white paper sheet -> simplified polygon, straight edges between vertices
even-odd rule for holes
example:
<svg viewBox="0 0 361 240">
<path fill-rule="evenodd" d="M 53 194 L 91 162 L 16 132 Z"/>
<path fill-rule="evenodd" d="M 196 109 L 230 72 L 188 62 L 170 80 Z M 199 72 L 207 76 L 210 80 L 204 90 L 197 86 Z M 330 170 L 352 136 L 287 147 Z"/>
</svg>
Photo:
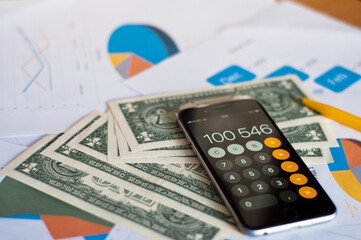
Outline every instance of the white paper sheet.
<svg viewBox="0 0 361 240">
<path fill-rule="evenodd" d="M 276 27 L 270 29 L 265 26 L 242 27 L 230 29 L 218 37 L 211 40 L 192 50 L 179 55 L 150 70 L 126 82 L 129 87 L 144 95 L 156 93 L 192 89 L 213 86 L 212 80 L 217 74 L 224 75 L 217 80 L 229 83 L 247 81 L 258 78 L 266 78 L 278 70 L 291 68 L 300 72 L 304 75 L 304 83 L 316 96 L 320 101 L 342 109 L 361 117 L 361 108 L 359 104 L 361 100 L 361 59 L 360 55 L 361 49 L 361 31 L 346 25 L 342 31 L 332 27 L 319 29 L 296 29 Z M 336 137 L 349 137 L 361 139 L 361 135 L 353 130 L 343 126 L 343 130 L 336 127 L 335 132 Z M 239 69 L 229 73 L 222 72 L 232 67 Z M 336 86 L 332 88 L 326 85 L 331 77 L 330 82 Z M 333 71 L 339 71 L 335 78 Z"/>
<path fill-rule="evenodd" d="M 0 151 L 1 155 L 0 162 L 0 169 L 1 169 L 9 162 L 22 152 L 28 148 L 24 146 L 20 146 L 16 144 L 13 144 L 0 140 Z"/>
<path fill-rule="evenodd" d="M 4 137 L 0 137 L 0 141 L 4 141 L 8 143 L 17 145 L 26 147 L 30 147 L 30 146 L 41 138 L 47 134 L 41 134 L 39 135 L 29 135 L 21 136 L 17 135 L 17 136 Z"/>
<path fill-rule="evenodd" d="M 19 145 L 6 142 L 7 141 L 0 140 L 0 152 L 1 156 L 0 161 L 0 169 L 1 169 L 8 163 L 18 155 L 22 152 L 28 148 L 24 146 L 19 146 Z M 0 184 L 3 179 L 4 179 L 5 175 L 1 174 L 0 175 Z"/>
<path fill-rule="evenodd" d="M 133 96 L 137 94 L 122 84 L 125 79 L 133 75 L 127 72 L 136 69 L 125 65 L 134 58 L 113 67 L 110 57 L 113 46 L 125 49 L 118 41 L 124 41 L 115 32 L 123 26 L 139 25 L 147 31 L 152 31 L 153 40 L 162 42 L 160 49 L 167 47 L 165 54 L 171 55 L 178 51 L 183 51 L 216 34 L 228 25 L 248 18 L 275 4 L 272 0 L 260 1 L 242 0 L 231 0 L 226 2 L 203 0 L 170 1 L 166 0 L 148 1 L 144 0 L 128 1 L 70 1 L 48 1 L 39 3 L 3 18 L 0 24 L 0 120 L 1 125 L 0 136 L 62 132 L 86 114 L 95 109 L 104 111 L 106 100 Z M 146 44 L 148 40 L 132 34 L 138 45 Z M 143 58 L 137 66 L 142 67 L 150 62 Z"/>
<path fill-rule="evenodd" d="M 0 218 L 0 234 L 2 240 L 11 240 L 18 239 L 29 240 L 36 239 L 51 240 L 53 239 L 46 226 L 42 220 L 23 219 L 13 218 Z"/>
</svg>

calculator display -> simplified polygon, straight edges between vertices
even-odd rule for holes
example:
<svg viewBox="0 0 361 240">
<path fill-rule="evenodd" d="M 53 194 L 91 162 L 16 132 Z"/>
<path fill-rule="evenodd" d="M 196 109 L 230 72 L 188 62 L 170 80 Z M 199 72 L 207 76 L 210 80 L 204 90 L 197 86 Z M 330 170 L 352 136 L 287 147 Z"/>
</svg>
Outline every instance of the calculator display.
<svg viewBox="0 0 361 240">
<path fill-rule="evenodd" d="M 179 113 L 178 116 L 181 126 L 211 178 L 214 182 L 240 228 L 247 233 L 258 235 L 310 224 L 331 219 L 336 211 L 335 206 L 304 163 L 278 128 L 259 103 L 253 100 L 242 100 L 196 108 L 186 109 Z"/>
</svg>

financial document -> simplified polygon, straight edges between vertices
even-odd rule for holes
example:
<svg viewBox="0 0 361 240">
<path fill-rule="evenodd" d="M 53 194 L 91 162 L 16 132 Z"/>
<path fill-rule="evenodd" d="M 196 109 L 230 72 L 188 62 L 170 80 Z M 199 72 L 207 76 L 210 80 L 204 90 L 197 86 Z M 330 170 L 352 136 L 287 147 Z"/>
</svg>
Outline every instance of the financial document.
<svg viewBox="0 0 361 240">
<path fill-rule="evenodd" d="M 229 29 L 218 37 L 213 39 L 190 51 L 175 57 L 155 68 L 126 82 L 127 86 L 141 94 L 148 94 L 223 85 L 291 74 L 296 74 L 313 93 L 319 101 L 335 106 L 356 115 L 361 115 L 361 109 L 358 105 L 358 101 L 351 100 L 360 99 L 361 85 L 361 59 L 358 53 L 361 52 L 361 31 L 337 22 L 334 27 L 331 19 L 326 19 L 322 16 L 313 18 L 320 19 L 320 26 L 325 26 L 325 28 L 312 27 L 308 30 L 300 28 L 296 30 L 290 27 L 278 24 L 276 20 L 272 23 L 272 16 L 276 17 L 278 11 L 270 11 L 268 15 L 270 22 L 264 18 L 245 26 Z M 343 137 L 360 138 L 357 131 L 344 127 L 332 122 L 337 137 Z M 295 11 L 294 6 L 290 4 L 289 10 Z M 295 24 L 299 24 L 296 17 Z"/>
<path fill-rule="evenodd" d="M 0 136 L 52 133 L 62 132 L 93 109 L 105 110 L 105 102 L 109 100 L 133 96 L 138 94 L 122 84 L 124 80 L 130 78 L 172 56 L 213 36 L 228 25 L 242 21 L 275 3 L 271 0 L 263 1 L 228 1 L 226 5 L 216 1 L 146 1 L 142 0 L 132 1 L 94 1 L 50 1 L 40 2 L 3 17 L 0 20 L 0 93 L 0 122 L 3 126 L 0 131 Z"/>
</svg>

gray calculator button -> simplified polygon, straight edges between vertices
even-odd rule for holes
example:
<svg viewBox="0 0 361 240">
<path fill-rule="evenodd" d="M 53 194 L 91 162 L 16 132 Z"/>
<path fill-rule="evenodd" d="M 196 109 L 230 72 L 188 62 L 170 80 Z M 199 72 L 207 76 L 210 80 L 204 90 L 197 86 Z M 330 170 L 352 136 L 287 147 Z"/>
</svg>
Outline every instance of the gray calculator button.
<svg viewBox="0 0 361 240">
<path fill-rule="evenodd" d="M 260 172 L 256 169 L 252 168 L 248 168 L 243 171 L 243 176 L 247 178 L 248 179 L 252 180 L 257 179 L 260 177 Z"/>
<path fill-rule="evenodd" d="M 223 159 L 222 160 L 218 160 L 216 163 L 216 167 L 221 170 L 229 170 L 233 167 L 233 163 L 229 160 Z"/>
<path fill-rule="evenodd" d="M 278 177 L 274 178 L 271 181 L 271 185 L 276 188 L 281 189 L 286 188 L 288 186 L 288 182 L 283 178 Z"/>
<path fill-rule="evenodd" d="M 209 155 L 214 158 L 221 158 L 225 156 L 225 150 L 221 149 L 223 148 L 217 147 L 213 147 L 209 149 L 208 152 Z"/>
<path fill-rule="evenodd" d="M 254 158 L 257 162 L 262 163 L 268 163 L 271 159 L 270 155 L 267 155 L 269 154 L 262 152 L 258 152 L 260 153 L 256 153 L 254 156 Z"/>
<path fill-rule="evenodd" d="M 258 141 L 252 140 L 250 142 L 249 140 L 246 144 L 246 148 L 251 151 L 260 151 L 263 147 L 262 143 Z"/>
<path fill-rule="evenodd" d="M 280 198 L 282 201 L 290 203 L 296 201 L 297 199 L 297 194 L 295 192 L 288 190 L 284 190 L 286 191 L 283 191 L 279 194 Z"/>
<path fill-rule="evenodd" d="M 252 162 L 251 158 L 250 158 L 246 156 L 240 156 L 236 158 L 235 161 L 236 164 L 242 167 L 247 167 L 251 165 L 252 163 Z"/>
<path fill-rule="evenodd" d="M 267 192 L 269 188 L 268 184 L 262 181 L 256 181 L 251 184 L 251 186 L 252 190 L 256 192 L 261 193 Z"/>
<path fill-rule="evenodd" d="M 273 206 L 277 204 L 278 202 L 277 198 L 273 195 L 269 194 L 264 194 L 256 196 L 253 197 L 243 198 L 239 203 L 241 207 L 242 208 L 246 210 L 252 210 L 264 208 Z"/>
<path fill-rule="evenodd" d="M 264 165 L 262 168 L 262 172 L 266 174 L 267 175 L 271 176 L 275 176 L 278 175 L 279 171 L 280 171 L 278 167 L 274 165 L 268 164 Z"/>
<path fill-rule="evenodd" d="M 228 172 L 223 175 L 224 180 L 230 183 L 236 183 L 240 181 L 241 177 L 237 172 Z"/>
<path fill-rule="evenodd" d="M 231 189 L 232 193 L 237 196 L 242 197 L 246 196 L 247 194 L 248 196 L 249 190 L 245 185 L 236 184 L 238 185 L 234 185 Z"/>
<path fill-rule="evenodd" d="M 269 189 L 269 185 L 266 183 L 262 181 L 256 181 L 251 184 L 251 189 L 256 192 L 261 193 L 267 192 Z"/>
<path fill-rule="evenodd" d="M 243 153 L 244 151 L 244 147 L 238 144 L 231 144 L 227 147 L 227 151 L 232 154 L 235 155 L 239 155 Z"/>
</svg>

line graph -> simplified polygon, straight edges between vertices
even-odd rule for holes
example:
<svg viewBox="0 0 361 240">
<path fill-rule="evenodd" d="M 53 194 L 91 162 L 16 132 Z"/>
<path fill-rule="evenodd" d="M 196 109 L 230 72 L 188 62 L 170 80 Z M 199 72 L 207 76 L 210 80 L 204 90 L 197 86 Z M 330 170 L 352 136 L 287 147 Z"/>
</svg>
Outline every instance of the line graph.
<svg viewBox="0 0 361 240">
<path fill-rule="evenodd" d="M 105 102 L 116 97 L 134 96 L 134 92 L 130 90 L 119 81 L 119 75 L 108 69 L 109 65 L 108 59 L 96 59 L 95 50 L 101 46 L 105 49 L 101 54 L 106 55 L 106 43 L 102 45 L 95 39 L 90 27 L 82 21 L 83 17 L 72 3 L 67 4 L 51 5 L 51 10 L 44 12 L 42 8 L 29 10 L 26 14 L 15 14 L 8 19 L 5 24 L 0 23 L 0 121 L 3 125 L 0 129 L 0 136 L 35 134 L 47 132 L 62 132 L 76 120 L 82 117 L 94 109 L 105 110 Z"/>
<path fill-rule="evenodd" d="M 50 41 L 42 31 L 43 30 L 39 29 L 39 32 L 41 36 L 44 40 L 45 41 L 45 45 L 42 49 L 38 50 L 37 49 L 36 44 L 31 41 L 28 35 L 27 35 L 22 27 L 18 26 L 17 29 L 20 35 L 21 35 L 31 51 L 33 52 L 33 56 L 26 60 L 21 67 L 21 69 L 30 79 L 29 83 L 27 84 L 23 90 L 24 94 L 34 82 L 44 91 L 46 92 L 47 88 L 44 86 L 38 81 L 37 80 L 38 76 L 42 73 L 45 68 L 45 65 L 50 68 L 50 66 L 48 62 L 44 63 L 44 62 L 40 56 L 45 51 L 50 47 Z M 33 75 L 27 71 L 26 66 L 28 66 L 33 60 L 36 60 L 40 65 L 40 67 L 37 72 Z M 52 86 L 51 81 L 51 74 L 49 74 L 50 87 L 50 91 Z M 44 55 L 43 58 L 45 58 Z"/>
</svg>

